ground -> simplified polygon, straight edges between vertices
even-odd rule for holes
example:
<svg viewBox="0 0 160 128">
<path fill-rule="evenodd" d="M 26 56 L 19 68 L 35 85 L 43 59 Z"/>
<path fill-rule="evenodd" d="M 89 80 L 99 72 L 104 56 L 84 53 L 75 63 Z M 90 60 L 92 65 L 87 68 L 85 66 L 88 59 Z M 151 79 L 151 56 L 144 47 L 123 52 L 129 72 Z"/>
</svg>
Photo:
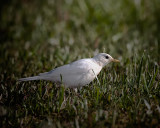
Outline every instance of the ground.
<svg viewBox="0 0 160 128">
<path fill-rule="evenodd" d="M 134 1 L 126 0 L 121 1 L 111 0 L 87 0 L 89 1 L 81 0 L 49 0 L 43 1 L 19 0 L 6 1 L 0 4 L 0 35 L 0 114 L 1 118 L 0 123 L 0 127 L 4 128 L 9 127 L 64 127 L 143 127 L 160 127 L 160 72 L 159 68 L 160 62 L 160 0 L 132 0 Z M 91 57 L 100 52 L 105 52 L 120 60 L 119 64 L 110 64 L 104 68 L 98 76 L 99 82 L 95 79 L 92 83 L 82 88 L 78 88 L 77 93 L 72 89 L 57 88 L 54 83 L 44 81 L 22 82 L 18 82 L 18 78 L 37 75 L 37 74 L 48 71 L 54 68 L 71 62 L 78 59 Z"/>
</svg>

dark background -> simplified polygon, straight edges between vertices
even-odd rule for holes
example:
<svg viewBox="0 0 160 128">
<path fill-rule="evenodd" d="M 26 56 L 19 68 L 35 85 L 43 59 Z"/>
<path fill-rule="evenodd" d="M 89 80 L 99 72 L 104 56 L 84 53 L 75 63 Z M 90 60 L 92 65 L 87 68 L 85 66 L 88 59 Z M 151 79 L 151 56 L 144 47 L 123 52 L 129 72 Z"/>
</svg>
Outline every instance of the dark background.
<svg viewBox="0 0 160 128">
<path fill-rule="evenodd" d="M 160 110 L 159 106 L 160 102 L 159 81 L 160 77 L 159 73 L 160 55 L 160 0 L 125 0 L 121 1 L 113 0 L 59 0 L 6 0 L 1 2 L 0 7 L 0 100 L 0 116 L 2 117 L 1 124 L 4 127 L 41 127 L 45 126 L 60 127 L 95 127 L 99 126 L 104 127 L 109 127 L 120 126 L 118 127 L 135 126 L 158 127 L 160 123 Z M 95 81 L 88 86 L 80 90 L 81 98 L 71 90 L 56 89 L 52 83 L 44 82 L 19 83 L 17 80 L 22 77 L 32 76 L 50 70 L 54 68 L 71 62 L 77 59 L 91 57 L 98 52 L 105 52 L 122 61 L 119 65 L 115 64 L 111 65 L 103 70 L 99 76 L 100 85 Z M 64 92 L 68 98 L 66 105 L 61 107 Z"/>
</svg>

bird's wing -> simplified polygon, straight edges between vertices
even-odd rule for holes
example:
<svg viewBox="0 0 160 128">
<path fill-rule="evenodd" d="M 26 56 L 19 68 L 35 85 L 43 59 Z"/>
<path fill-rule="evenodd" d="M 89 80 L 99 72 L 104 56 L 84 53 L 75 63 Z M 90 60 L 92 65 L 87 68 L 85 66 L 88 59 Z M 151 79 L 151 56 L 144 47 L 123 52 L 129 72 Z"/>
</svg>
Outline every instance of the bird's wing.
<svg viewBox="0 0 160 128">
<path fill-rule="evenodd" d="M 66 86 L 74 87 L 77 86 L 82 85 L 82 86 L 87 84 L 91 82 L 96 76 L 96 72 L 98 64 L 97 66 L 96 62 L 92 59 L 82 59 L 63 66 L 57 68 L 50 71 L 49 72 L 40 74 L 39 77 L 44 80 L 54 81 L 55 82 L 59 83 L 63 82 Z M 98 73 L 100 71 L 99 69 Z"/>
<path fill-rule="evenodd" d="M 83 59 L 76 61 L 66 65 L 59 67 L 48 72 L 39 74 L 41 76 L 59 77 L 61 74 L 62 76 L 69 75 L 81 75 L 85 74 L 90 70 L 92 69 L 92 66 L 94 62 L 90 59 Z"/>
</svg>

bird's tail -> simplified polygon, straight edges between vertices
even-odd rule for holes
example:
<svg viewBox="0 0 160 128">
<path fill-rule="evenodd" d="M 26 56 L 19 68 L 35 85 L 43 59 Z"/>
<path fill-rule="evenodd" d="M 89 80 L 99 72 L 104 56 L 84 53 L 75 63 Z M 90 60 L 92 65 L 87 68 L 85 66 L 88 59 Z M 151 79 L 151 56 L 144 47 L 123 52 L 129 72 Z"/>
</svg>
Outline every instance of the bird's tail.
<svg viewBox="0 0 160 128">
<path fill-rule="evenodd" d="M 39 76 L 32 76 L 34 77 L 21 78 L 20 77 L 19 81 L 29 81 L 36 80 L 40 80 L 42 78 Z"/>
</svg>

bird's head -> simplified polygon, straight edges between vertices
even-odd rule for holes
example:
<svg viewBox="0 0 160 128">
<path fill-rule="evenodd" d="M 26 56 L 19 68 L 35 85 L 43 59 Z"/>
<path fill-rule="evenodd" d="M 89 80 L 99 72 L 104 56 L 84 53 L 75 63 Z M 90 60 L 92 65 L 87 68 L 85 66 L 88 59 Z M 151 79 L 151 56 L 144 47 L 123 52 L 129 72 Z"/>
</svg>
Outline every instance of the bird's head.
<svg viewBox="0 0 160 128">
<path fill-rule="evenodd" d="M 119 60 L 115 59 L 111 56 L 108 54 L 104 53 L 100 53 L 98 54 L 92 58 L 95 59 L 99 64 L 100 65 L 103 67 L 107 65 L 108 63 L 113 62 L 121 62 Z"/>
</svg>

